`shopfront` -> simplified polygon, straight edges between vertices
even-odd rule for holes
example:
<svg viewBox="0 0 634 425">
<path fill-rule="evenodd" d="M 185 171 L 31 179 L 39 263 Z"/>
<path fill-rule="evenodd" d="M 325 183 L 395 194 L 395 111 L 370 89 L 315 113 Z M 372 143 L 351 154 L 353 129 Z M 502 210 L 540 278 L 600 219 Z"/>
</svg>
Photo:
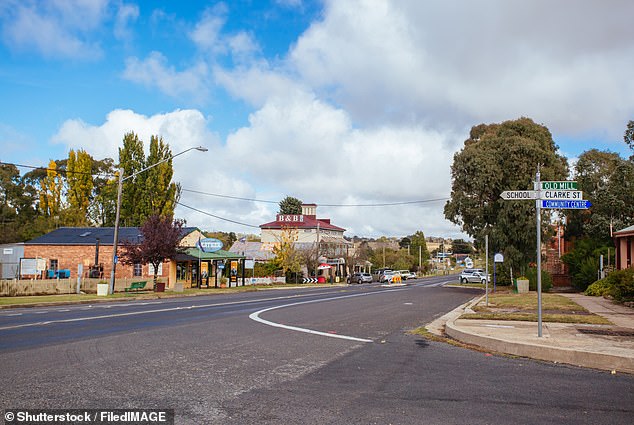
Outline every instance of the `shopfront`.
<svg viewBox="0 0 634 425">
<path fill-rule="evenodd" d="M 219 288 L 225 281 L 222 277 L 226 277 L 226 283 L 227 287 L 236 286 L 244 286 L 245 282 L 245 257 L 231 252 L 220 250 L 213 252 L 204 252 L 197 248 L 187 248 L 186 251 L 178 255 L 174 261 L 176 263 L 174 268 L 175 274 L 173 281 L 183 284 L 183 288 Z"/>
</svg>

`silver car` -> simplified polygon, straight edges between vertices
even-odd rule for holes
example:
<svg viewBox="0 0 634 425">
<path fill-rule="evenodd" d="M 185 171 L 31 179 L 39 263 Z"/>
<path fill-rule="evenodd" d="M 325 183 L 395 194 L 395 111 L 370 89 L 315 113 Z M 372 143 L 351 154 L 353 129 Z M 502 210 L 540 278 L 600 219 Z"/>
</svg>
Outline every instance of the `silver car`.
<svg viewBox="0 0 634 425">
<path fill-rule="evenodd" d="M 464 269 L 461 273 L 459 278 L 461 283 L 469 283 L 467 282 L 476 283 L 482 283 L 484 284 L 488 281 L 485 275 L 485 271 L 481 269 Z M 490 281 L 490 276 L 489 279 Z"/>
</svg>

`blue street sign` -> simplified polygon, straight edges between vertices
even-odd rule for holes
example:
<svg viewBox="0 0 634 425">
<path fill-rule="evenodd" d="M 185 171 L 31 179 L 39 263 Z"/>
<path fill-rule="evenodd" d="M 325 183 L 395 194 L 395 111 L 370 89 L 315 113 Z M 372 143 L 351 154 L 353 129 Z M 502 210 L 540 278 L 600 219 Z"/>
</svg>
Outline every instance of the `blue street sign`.
<svg viewBox="0 0 634 425">
<path fill-rule="evenodd" d="M 564 209 L 589 209 L 592 205 L 590 201 L 586 200 L 541 200 L 541 208 Z"/>
</svg>

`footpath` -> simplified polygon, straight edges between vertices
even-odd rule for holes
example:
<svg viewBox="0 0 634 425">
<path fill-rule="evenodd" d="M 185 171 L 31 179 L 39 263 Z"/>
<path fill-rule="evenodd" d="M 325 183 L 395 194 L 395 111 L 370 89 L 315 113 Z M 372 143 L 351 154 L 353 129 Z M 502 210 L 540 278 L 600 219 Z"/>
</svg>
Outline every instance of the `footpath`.
<svg viewBox="0 0 634 425">
<path fill-rule="evenodd" d="M 480 302 L 483 297 L 478 297 L 431 323 L 426 326 L 428 331 L 439 336 L 448 336 L 462 342 L 501 353 L 559 363 L 611 371 L 613 373 L 622 372 L 634 374 L 634 309 L 619 305 L 600 297 L 592 297 L 579 294 L 560 294 L 569 298 L 592 313 L 599 315 L 610 321 L 613 325 L 570 324 L 542 322 L 542 337 L 538 337 L 538 322 L 464 319 L 460 318 L 462 314 L 472 312 L 471 307 Z"/>
</svg>

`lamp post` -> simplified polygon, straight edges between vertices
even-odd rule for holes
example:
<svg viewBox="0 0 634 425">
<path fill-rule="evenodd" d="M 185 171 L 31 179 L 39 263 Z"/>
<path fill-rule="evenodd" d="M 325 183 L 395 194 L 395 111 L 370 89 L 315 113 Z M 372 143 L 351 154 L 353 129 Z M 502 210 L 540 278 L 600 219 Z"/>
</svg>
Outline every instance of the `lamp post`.
<svg viewBox="0 0 634 425">
<path fill-rule="evenodd" d="M 164 159 L 132 174 L 126 177 L 123 176 L 123 168 L 120 167 L 119 172 L 119 177 L 117 197 L 116 211 L 114 231 L 113 242 L 113 256 L 112 267 L 109 291 L 109 294 L 114 294 L 116 265 L 118 261 L 117 252 L 120 214 L 123 182 L 147 170 L 187 152 L 194 149 L 203 152 L 209 151 L 208 149 L 201 146 L 189 148 L 181 152 Z"/>
</svg>

